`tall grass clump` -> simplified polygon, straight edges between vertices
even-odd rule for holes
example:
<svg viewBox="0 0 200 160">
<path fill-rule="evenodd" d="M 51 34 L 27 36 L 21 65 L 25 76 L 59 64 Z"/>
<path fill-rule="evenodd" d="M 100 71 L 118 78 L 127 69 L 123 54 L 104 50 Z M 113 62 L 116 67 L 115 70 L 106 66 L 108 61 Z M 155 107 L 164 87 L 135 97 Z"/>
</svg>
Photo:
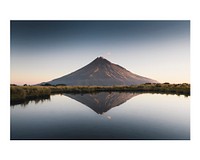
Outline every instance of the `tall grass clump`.
<svg viewBox="0 0 200 160">
<path fill-rule="evenodd" d="M 51 92 L 50 88 L 41 86 L 23 86 L 24 91 L 25 89 L 26 94 L 26 98 L 30 98 L 39 97 L 46 96 L 51 94 Z"/>
<path fill-rule="evenodd" d="M 11 101 L 20 101 L 25 100 L 26 96 L 26 92 L 25 91 L 22 87 L 18 86 L 11 86 L 10 91 L 11 94 L 10 95 Z"/>
<path fill-rule="evenodd" d="M 11 86 L 10 90 L 11 94 L 11 102 L 17 102 L 24 101 L 28 99 L 31 99 L 45 97 L 50 96 L 51 92 L 50 88 L 46 87 L 38 86 Z"/>
</svg>

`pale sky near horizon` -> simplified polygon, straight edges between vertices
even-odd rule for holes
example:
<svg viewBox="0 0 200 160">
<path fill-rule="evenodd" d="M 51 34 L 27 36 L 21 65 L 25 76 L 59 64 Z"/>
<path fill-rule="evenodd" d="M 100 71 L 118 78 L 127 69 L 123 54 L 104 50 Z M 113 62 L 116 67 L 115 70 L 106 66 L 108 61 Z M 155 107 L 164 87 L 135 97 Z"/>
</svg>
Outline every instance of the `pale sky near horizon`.
<svg viewBox="0 0 200 160">
<path fill-rule="evenodd" d="M 70 73 L 86 65 L 99 56 L 102 56 L 110 61 L 119 65 L 136 74 L 157 80 L 162 83 L 166 82 L 175 83 L 190 83 L 190 21 L 11 21 L 11 83 L 22 85 L 23 84 L 36 84 L 54 79 Z"/>
</svg>

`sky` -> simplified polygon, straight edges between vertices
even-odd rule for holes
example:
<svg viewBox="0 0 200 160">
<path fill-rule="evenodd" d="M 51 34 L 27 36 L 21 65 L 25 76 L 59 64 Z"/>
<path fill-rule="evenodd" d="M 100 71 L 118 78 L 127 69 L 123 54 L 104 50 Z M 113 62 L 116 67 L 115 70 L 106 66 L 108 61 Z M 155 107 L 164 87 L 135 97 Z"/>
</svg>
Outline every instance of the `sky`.
<svg viewBox="0 0 200 160">
<path fill-rule="evenodd" d="M 190 21 L 163 21 L 10 21 L 10 41 L 11 83 L 21 85 L 26 84 L 30 84 L 30 85 L 48 81 L 68 74 L 86 65 L 98 57 L 101 56 L 114 63 L 119 65 L 136 74 L 157 80 L 161 83 L 167 82 L 172 83 L 190 83 Z"/>
</svg>

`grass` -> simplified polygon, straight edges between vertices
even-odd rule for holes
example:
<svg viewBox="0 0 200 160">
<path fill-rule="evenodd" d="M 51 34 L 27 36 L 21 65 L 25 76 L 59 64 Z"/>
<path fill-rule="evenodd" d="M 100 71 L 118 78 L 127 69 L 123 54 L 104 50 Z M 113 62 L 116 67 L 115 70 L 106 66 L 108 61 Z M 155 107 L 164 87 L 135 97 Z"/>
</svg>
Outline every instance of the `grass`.
<svg viewBox="0 0 200 160">
<path fill-rule="evenodd" d="M 41 86 L 11 86 L 10 90 L 11 96 L 11 103 L 21 103 L 27 100 L 35 99 L 40 98 L 45 98 L 50 96 L 51 92 L 50 88 Z"/>
<path fill-rule="evenodd" d="M 167 83 L 159 84 L 161 83 L 155 84 L 157 83 L 150 84 L 152 83 L 147 83 L 145 84 L 129 86 L 21 86 L 11 85 L 11 104 L 16 103 L 21 103 L 27 100 L 29 100 L 41 98 L 49 98 L 51 94 L 68 93 L 81 93 L 102 92 L 110 92 L 114 91 L 125 92 L 143 92 L 173 94 L 189 96 L 190 94 L 190 84 L 185 83 L 181 84 L 171 84 Z"/>
</svg>

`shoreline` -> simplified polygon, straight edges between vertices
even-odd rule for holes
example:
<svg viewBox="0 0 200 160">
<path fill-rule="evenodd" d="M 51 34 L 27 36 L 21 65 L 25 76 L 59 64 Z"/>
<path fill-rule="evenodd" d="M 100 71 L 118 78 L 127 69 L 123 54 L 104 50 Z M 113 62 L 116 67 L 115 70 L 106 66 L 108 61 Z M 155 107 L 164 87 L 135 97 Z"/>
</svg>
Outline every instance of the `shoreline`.
<svg viewBox="0 0 200 160">
<path fill-rule="evenodd" d="M 10 88 L 10 103 L 13 104 L 18 101 L 18 104 L 22 103 L 28 100 L 40 99 L 44 98 L 48 98 L 53 94 L 57 94 L 68 93 L 77 94 L 105 92 L 131 92 L 150 93 L 171 94 L 190 96 L 190 84 L 182 83 L 184 84 L 173 84 L 165 83 L 161 84 L 159 83 L 155 84 L 148 83 L 146 84 L 137 85 L 129 86 L 21 86 L 11 85 Z"/>
</svg>

